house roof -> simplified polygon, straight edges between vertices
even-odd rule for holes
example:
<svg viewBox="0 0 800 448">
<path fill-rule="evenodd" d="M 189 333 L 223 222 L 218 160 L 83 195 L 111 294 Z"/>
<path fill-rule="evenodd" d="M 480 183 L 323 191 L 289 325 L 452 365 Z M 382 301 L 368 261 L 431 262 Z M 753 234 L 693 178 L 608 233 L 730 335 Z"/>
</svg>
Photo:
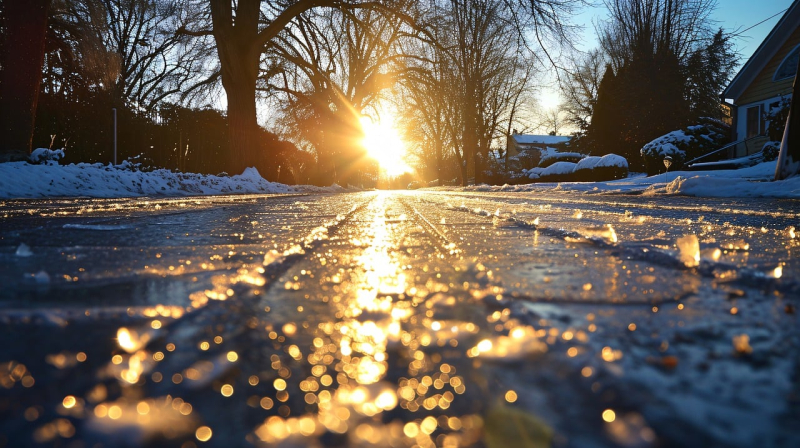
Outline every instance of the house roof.
<svg viewBox="0 0 800 448">
<path fill-rule="evenodd" d="M 572 137 L 568 136 L 535 135 L 523 134 L 513 134 L 512 137 L 517 144 L 552 144 L 565 143 L 571 140 Z"/>
<path fill-rule="evenodd" d="M 755 79 L 800 24 L 800 0 L 795 0 L 783 16 L 729 84 L 722 94 L 723 99 L 731 99 L 735 102 Z"/>
</svg>

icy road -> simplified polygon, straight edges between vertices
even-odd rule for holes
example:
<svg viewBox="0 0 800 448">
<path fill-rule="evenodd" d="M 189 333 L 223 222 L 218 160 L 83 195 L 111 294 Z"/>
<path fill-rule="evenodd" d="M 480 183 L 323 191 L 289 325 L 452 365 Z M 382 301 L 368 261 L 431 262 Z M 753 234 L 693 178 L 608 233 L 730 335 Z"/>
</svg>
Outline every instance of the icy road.
<svg viewBox="0 0 800 448">
<path fill-rule="evenodd" d="M 93 200 L 85 199 L 5 201 L 0 211 L 0 446 L 118 447 L 127 446 L 449 446 L 528 447 L 684 446 L 689 447 L 800 446 L 800 205 L 797 201 L 708 199 L 557 193 L 477 193 L 430 191 L 267 196 Z"/>
</svg>

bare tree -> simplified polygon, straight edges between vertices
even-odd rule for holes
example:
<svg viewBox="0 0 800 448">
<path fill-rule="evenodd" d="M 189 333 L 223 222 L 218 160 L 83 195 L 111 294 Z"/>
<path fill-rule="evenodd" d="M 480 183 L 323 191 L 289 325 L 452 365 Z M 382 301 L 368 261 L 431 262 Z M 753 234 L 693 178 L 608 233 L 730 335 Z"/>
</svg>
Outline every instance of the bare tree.
<svg viewBox="0 0 800 448">
<path fill-rule="evenodd" d="M 423 125 L 417 134 L 418 140 L 437 147 L 446 143 L 449 147 L 445 152 L 437 152 L 431 162 L 438 165 L 448 153 L 458 165 L 461 182 L 466 184 L 471 175 L 478 182 L 483 182 L 493 142 L 508 134 L 521 109 L 526 92 L 530 92 L 534 66 L 523 40 L 514 24 L 514 15 L 501 0 L 449 0 L 433 3 L 428 20 L 428 35 L 430 40 L 418 49 L 420 62 L 404 85 L 412 106 L 406 113 Z"/>
<path fill-rule="evenodd" d="M 56 35 L 54 53 L 47 59 L 45 74 L 49 92 L 69 96 L 72 90 L 106 91 L 135 112 L 152 112 L 166 98 L 175 97 L 198 79 L 205 57 L 201 49 L 207 43 L 176 32 L 189 15 L 177 0 L 54 0 L 51 29 Z"/>
<path fill-rule="evenodd" d="M 256 0 L 209 0 L 211 28 L 182 29 L 183 33 L 193 35 L 214 35 L 220 62 L 220 74 L 228 102 L 228 117 L 231 134 L 231 171 L 239 171 L 245 167 L 254 147 L 257 130 L 255 95 L 261 54 L 284 28 L 291 27 L 294 19 L 305 12 L 316 8 L 335 8 L 343 11 L 368 8 L 390 10 L 399 15 L 405 2 L 394 0 L 375 1 L 361 0 L 282 0 L 267 2 Z M 502 26 L 514 30 L 522 43 L 531 48 L 525 37 L 531 32 L 536 47 L 542 49 L 554 44 L 562 45 L 569 36 L 569 28 L 563 18 L 586 2 L 582 0 L 496 0 L 491 2 L 474 0 L 441 0 L 457 10 L 463 20 L 478 23 L 490 23 L 472 12 L 475 7 L 485 8 L 486 4 L 504 17 Z M 466 130 L 462 138 L 471 154 L 484 154 L 486 145 L 481 146 L 478 133 Z M 477 121 L 472 110 L 480 104 L 471 100 L 470 106 L 460 108 L 466 115 L 467 130 Z M 471 80 L 480 80 L 478 72 L 467 73 L 468 88 L 472 89 Z M 473 37 L 462 34 L 463 38 L 470 38 L 470 47 L 475 48 L 480 45 Z M 472 29 L 479 34 L 489 30 L 479 27 Z M 547 59 L 552 60 L 550 53 L 544 50 Z M 464 61 L 482 64 L 479 60 Z M 484 159 L 473 157 L 473 161 Z"/>
<path fill-rule="evenodd" d="M 95 0 L 101 3 L 109 28 L 105 35 L 105 44 L 119 57 L 120 69 L 115 85 L 118 95 L 139 110 L 151 110 L 164 99 L 181 92 L 191 83 L 196 81 L 196 75 L 204 61 L 194 50 L 209 43 L 202 40 L 191 40 L 188 36 L 175 32 L 183 25 L 189 13 L 176 0 Z"/>
<path fill-rule="evenodd" d="M 180 33 L 197 36 L 213 35 L 220 63 L 219 72 L 223 87 L 226 93 L 230 139 L 230 172 L 240 172 L 256 157 L 255 150 L 258 138 L 258 128 L 256 108 L 256 88 L 260 70 L 261 55 L 273 40 L 299 16 L 307 11 L 318 8 L 350 9 L 355 8 L 382 8 L 393 2 L 346 0 L 278 0 L 266 2 L 259 0 L 208 0 L 211 27 L 197 28 L 184 27 Z"/>
<path fill-rule="evenodd" d="M 711 26 L 710 15 L 716 5 L 716 0 L 603 0 L 610 14 L 609 20 L 602 24 L 598 30 L 602 47 L 610 59 L 615 70 L 619 69 L 639 54 L 664 54 L 671 53 L 681 61 L 685 60 L 698 45 L 708 42 L 715 30 Z"/>
<path fill-rule="evenodd" d="M 560 91 L 565 100 L 562 106 L 566 123 L 576 127 L 579 131 L 584 132 L 588 130 L 594 110 L 599 86 L 603 75 L 606 62 L 604 54 L 601 50 L 595 49 L 581 54 L 570 61 L 570 67 L 566 70 L 566 75 L 561 78 Z"/>
<path fill-rule="evenodd" d="M 403 24 L 384 11 L 363 9 L 354 11 L 326 10 L 316 13 L 310 11 L 294 19 L 291 30 L 278 34 L 266 54 L 270 69 L 266 70 L 264 89 L 274 95 L 289 127 L 296 136 L 310 144 L 317 153 L 321 168 L 328 170 L 327 181 L 354 182 L 364 167 L 363 156 L 357 141 L 362 136 L 359 121 L 364 114 L 377 118 L 380 111 L 378 104 L 404 69 L 404 54 L 396 47 L 400 37 L 405 35 Z"/>
<path fill-rule="evenodd" d="M 404 51 L 417 57 L 410 60 L 408 70 L 400 80 L 401 88 L 397 102 L 404 124 L 404 138 L 416 154 L 423 172 L 442 183 L 447 175 L 448 181 L 453 174 L 445 165 L 447 159 L 455 160 L 455 173 L 463 179 L 461 168 L 465 162 L 459 135 L 456 130 L 461 122 L 461 111 L 457 104 L 456 87 L 457 83 L 456 76 L 452 61 L 439 40 L 439 35 L 442 30 L 443 18 L 436 14 L 436 9 L 431 9 L 424 18 L 425 27 L 431 34 L 404 42 Z"/>
</svg>

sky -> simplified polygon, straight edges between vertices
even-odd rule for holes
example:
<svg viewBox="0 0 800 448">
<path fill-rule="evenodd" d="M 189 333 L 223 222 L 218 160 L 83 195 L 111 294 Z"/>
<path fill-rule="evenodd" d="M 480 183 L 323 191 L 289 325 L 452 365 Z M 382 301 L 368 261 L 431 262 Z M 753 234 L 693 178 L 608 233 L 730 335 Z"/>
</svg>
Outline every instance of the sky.
<svg viewBox="0 0 800 448">
<path fill-rule="evenodd" d="M 712 14 L 714 20 L 727 31 L 743 30 L 771 17 L 771 18 L 736 37 L 736 44 L 743 56 L 743 62 L 751 55 L 781 17 L 783 12 L 791 5 L 792 0 L 718 0 L 717 7 Z M 596 44 L 595 31 L 592 22 L 606 17 L 606 10 L 601 0 L 594 0 L 599 6 L 586 9 L 576 17 L 575 23 L 584 25 L 584 42 L 578 46 L 582 49 L 592 49 Z"/>
<path fill-rule="evenodd" d="M 741 55 L 740 66 L 744 64 L 780 19 L 784 11 L 792 4 L 792 0 L 718 0 L 716 9 L 711 15 L 726 32 L 742 32 L 735 39 L 735 45 Z M 574 19 L 574 23 L 584 26 L 582 42 L 577 42 L 577 47 L 582 50 L 589 50 L 597 46 L 597 40 L 593 23 L 606 17 L 608 11 L 602 4 L 602 0 L 594 0 L 600 5 L 592 8 L 587 8 Z M 541 104 L 546 108 L 557 106 L 559 99 L 556 90 L 546 89 L 540 95 Z"/>
</svg>

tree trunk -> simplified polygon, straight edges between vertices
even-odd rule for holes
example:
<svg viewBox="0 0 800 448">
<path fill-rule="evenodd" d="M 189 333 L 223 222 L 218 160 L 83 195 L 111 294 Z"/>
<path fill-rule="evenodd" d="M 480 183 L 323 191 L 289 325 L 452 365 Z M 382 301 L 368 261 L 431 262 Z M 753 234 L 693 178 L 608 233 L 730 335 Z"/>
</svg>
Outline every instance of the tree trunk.
<svg viewBox="0 0 800 448">
<path fill-rule="evenodd" d="M 314 7 L 335 5 L 334 0 L 306 0 L 292 3 L 287 6 L 263 29 L 259 30 L 260 11 L 262 0 L 209 0 L 212 22 L 212 32 L 216 42 L 221 69 L 222 84 L 226 92 L 228 103 L 229 145 L 229 159 L 227 168 L 230 174 L 240 174 L 246 167 L 254 165 L 257 160 L 267 160 L 262 169 L 270 172 L 260 173 L 269 180 L 276 180 L 278 161 L 270 160 L 275 154 L 259 154 L 262 148 L 258 145 L 261 131 L 257 122 L 255 101 L 256 81 L 259 71 L 260 56 L 265 45 L 290 23 L 293 18 Z"/>
<path fill-rule="evenodd" d="M 229 73 L 227 82 L 223 81 L 228 101 L 227 112 L 229 135 L 229 151 L 228 172 L 232 175 L 242 173 L 246 167 L 254 166 L 258 143 L 258 128 L 255 97 L 255 80 L 253 79 L 251 84 L 245 76 L 233 76 Z M 266 176 L 266 172 L 261 175 Z"/>
<path fill-rule="evenodd" d="M 257 121 L 255 95 L 261 50 L 258 44 L 258 23 L 260 0 L 242 0 L 237 5 L 234 18 L 233 5 L 230 0 L 210 0 L 214 36 L 221 65 L 221 77 L 228 101 L 227 109 L 229 137 L 229 152 L 226 169 L 230 175 L 241 174 L 248 166 L 253 166 L 258 152 L 257 146 L 259 131 Z"/>
<path fill-rule="evenodd" d="M 42 76 L 45 38 L 50 0 L 4 1 L 5 35 L 5 44 L 0 64 L 3 68 L 0 81 L 0 160 L 16 160 L 26 157 L 31 150 L 37 102 Z"/>
</svg>

